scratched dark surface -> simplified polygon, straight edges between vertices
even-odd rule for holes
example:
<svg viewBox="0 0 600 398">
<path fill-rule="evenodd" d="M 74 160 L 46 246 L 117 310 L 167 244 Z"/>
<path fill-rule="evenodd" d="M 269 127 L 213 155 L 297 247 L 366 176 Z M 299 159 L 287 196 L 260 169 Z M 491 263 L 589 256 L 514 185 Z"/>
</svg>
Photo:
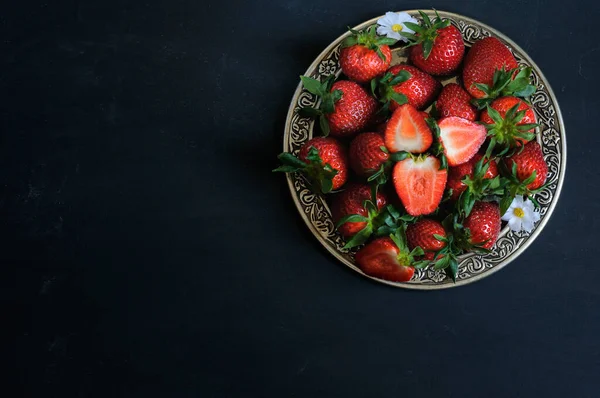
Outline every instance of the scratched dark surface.
<svg viewBox="0 0 600 398">
<path fill-rule="evenodd" d="M 1 396 L 72 397 L 597 397 L 600 390 L 600 269 L 597 265 L 600 200 L 596 161 L 600 137 L 595 121 L 599 110 L 600 50 L 596 38 L 600 4 L 571 1 L 461 1 L 424 3 L 415 1 L 230 1 L 226 2 L 74 0 L 58 2 L 6 2 L 0 14 L 0 93 L 0 215 L 3 323 L 11 368 L 16 370 L 17 393 Z M 399 290 L 368 282 L 337 264 L 301 223 L 282 176 L 270 175 L 281 146 L 284 117 L 299 76 L 326 45 L 350 26 L 388 11 L 425 6 L 461 13 L 498 28 L 522 46 L 540 66 L 557 94 L 568 133 L 568 171 L 560 203 L 543 234 L 517 261 L 488 279 L 457 289 L 425 293 Z"/>
</svg>

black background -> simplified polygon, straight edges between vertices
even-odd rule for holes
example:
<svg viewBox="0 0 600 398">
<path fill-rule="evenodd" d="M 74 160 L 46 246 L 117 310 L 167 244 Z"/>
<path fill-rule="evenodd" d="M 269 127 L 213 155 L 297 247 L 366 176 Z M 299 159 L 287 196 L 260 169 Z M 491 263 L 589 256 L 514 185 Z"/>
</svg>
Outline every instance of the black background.
<svg viewBox="0 0 600 398">
<path fill-rule="evenodd" d="M 75 397 L 534 397 L 597 397 L 600 390 L 599 247 L 597 243 L 600 195 L 595 154 L 600 142 L 597 125 L 600 54 L 597 37 L 600 4 L 571 1 L 403 1 L 228 1 L 205 3 L 195 0 L 115 1 L 67 0 L 38 2 L 5 2 L 0 13 L 1 91 L 0 193 L 2 297 L 6 311 L 2 327 L 14 333 L 7 341 L 14 352 L 18 396 Z M 568 171 L 559 205 L 543 233 L 525 253 L 499 273 L 474 284 L 450 290 L 429 292 L 404 291 L 369 282 L 335 262 L 301 222 L 282 177 L 270 174 L 282 145 L 284 118 L 299 76 L 325 46 L 351 26 L 388 11 L 430 6 L 471 16 L 504 32 L 526 50 L 544 72 L 560 102 L 568 134 Z"/>
</svg>

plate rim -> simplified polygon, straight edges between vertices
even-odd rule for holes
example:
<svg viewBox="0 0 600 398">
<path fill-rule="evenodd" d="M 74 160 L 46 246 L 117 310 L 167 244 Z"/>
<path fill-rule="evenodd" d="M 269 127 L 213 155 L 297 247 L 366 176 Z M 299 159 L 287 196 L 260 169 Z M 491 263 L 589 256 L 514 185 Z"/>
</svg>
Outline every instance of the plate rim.
<svg viewBox="0 0 600 398">
<path fill-rule="evenodd" d="M 376 282 L 403 289 L 418 290 L 438 290 L 464 286 L 487 277 L 499 271 L 516 259 L 535 241 L 550 219 L 560 198 L 566 172 L 567 162 L 567 146 L 566 131 L 559 103 L 549 82 L 539 67 L 533 60 L 528 53 L 502 32 L 488 25 L 473 18 L 461 14 L 440 10 L 428 10 L 421 10 L 429 16 L 434 16 L 436 11 L 443 17 L 454 19 L 459 18 L 466 22 L 475 24 L 500 38 L 522 54 L 524 59 L 536 70 L 540 80 L 544 82 L 545 86 L 555 108 L 556 116 L 561 133 L 561 144 L 560 151 L 561 157 L 559 174 L 556 182 L 557 186 L 553 194 L 553 198 L 543 219 L 536 227 L 527 241 L 520 246 L 503 262 L 494 266 L 489 270 L 467 279 L 459 280 L 453 283 L 432 284 L 428 285 L 406 282 L 394 282 L 372 277 L 361 271 L 356 265 L 348 263 L 338 250 L 328 244 L 320 232 L 313 224 L 305 213 L 295 191 L 293 178 L 290 174 L 286 174 L 289 190 L 297 209 L 306 225 L 324 248 L 344 265 L 361 275 Z M 290 128 L 295 108 L 295 101 L 299 96 L 302 90 L 302 83 L 299 82 L 292 96 L 285 123 L 283 146 L 283 152 L 289 149 Z M 325 56 L 330 52 L 345 38 L 350 35 L 350 32 L 345 32 L 332 41 L 314 60 L 306 70 L 305 75 L 307 75 L 316 68 Z M 360 30 L 375 23 L 383 14 L 354 26 L 353 30 Z M 412 9 L 393 12 L 406 12 L 412 15 L 417 14 L 419 10 Z M 327 207 L 327 201 L 323 201 Z"/>
</svg>

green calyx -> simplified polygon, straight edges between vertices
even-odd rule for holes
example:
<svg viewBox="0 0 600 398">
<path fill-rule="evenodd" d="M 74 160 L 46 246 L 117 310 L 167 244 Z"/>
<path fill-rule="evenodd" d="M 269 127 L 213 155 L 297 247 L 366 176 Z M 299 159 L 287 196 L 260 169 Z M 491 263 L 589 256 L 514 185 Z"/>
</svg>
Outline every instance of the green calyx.
<svg viewBox="0 0 600 398">
<path fill-rule="evenodd" d="M 406 27 L 407 27 L 416 33 L 397 32 L 401 35 L 409 39 L 409 46 L 412 46 L 422 44 L 424 60 L 428 58 L 432 50 L 434 42 L 438 35 L 438 30 L 448 27 L 451 22 L 447 19 L 442 19 L 435 10 L 436 17 L 432 21 L 427 14 L 422 11 L 419 11 L 422 19 L 422 25 L 409 22 L 405 22 Z"/>
<path fill-rule="evenodd" d="M 512 96 L 527 99 L 535 92 L 535 86 L 531 84 L 532 67 L 522 67 L 508 70 L 503 67 L 500 69 L 496 69 L 494 73 L 492 85 L 477 83 L 473 85 L 484 93 L 483 98 L 473 99 L 472 102 L 479 110 L 486 108 L 494 99 L 504 96 Z"/>
<path fill-rule="evenodd" d="M 399 248 L 399 252 L 397 258 L 399 264 L 403 266 L 411 266 L 419 269 L 426 267 L 430 262 L 426 260 L 419 260 L 417 259 L 425 254 L 421 247 L 416 247 L 411 251 L 408 246 L 406 235 L 406 225 L 404 224 L 397 228 L 393 233 L 389 234 L 389 236 L 393 241 L 395 245 Z"/>
<path fill-rule="evenodd" d="M 331 192 L 333 185 L 333 179 L 339 172 L 328 164 L 324 164 L 320 156 L 318 151 L 315 147 L 311 147 L 307 156 L 307 163 L 301 160 L 289 153 L 285 152 L 278 155 L 278 159 L 282 162 L 281 166 L 273 170 L 273 172 L 293 173 L 298 172 L 304 175 L 308 180 L 314 192 L 321 192 L 325 194 Z"/>
<path fill-rule="evenodd" d="M 539 204 L 534 196 L 536 194 L 547 187 L 548 183 L 536 189 L 529 189 L 528 185 L 535 181 L 537 174 L 535 169 L 529 177 L 522 181 L 518 178 L 517 169 L 517 164 L 513 161 L 510 170 L 503 162 L 500 166 L 500 170 L 506 180 L 504 194 L 500 200 L 500 214 L 504 215 L 517 195 L 523 196 L 531 200 L 536 208 L 540 208 Z"/>
<path fill-rule="evenodd" d="M 388 160 L 381 165 L 379 169 L 373 170 L 371 175 L 366 179 L 370 183 L 375 184 L 376 187 L 381 186 L 387 183 L 388 179 L 388 174 L 393 164 L 397 162 L 401 161 L 409 157 L 413 157 L 413 155 L 408 152 L 404 151 L 394 152 L 396 153 L 390 153 L 384 145 L 379 148 L 384 152 L 389 154 Z"/>
<path fill-rule="evenodd" d="M 303 86 L 311 93 L 321 98 L 320 106 L 318 108 L 306 107 L 299 109 L 299 113 L 304 116 L 319 118 L 320 127 L 324 136 L 328 136 L 330 129 L 328 120 L 326 115 L 333 113 L 335 110 L 335 103 L 341 99 L 343 94 L 342 91 L 338 90 L 331 91 L 335 79 L 335 75 L 330 75 L 322 82 L 310 77 L 304 76 L 300 76 Z"/>
<path fill-rule="evenodd" d="M 472 176 L 466 176 L 462 181 L 467 187 L 461 194 L 456 204 L 457 209 L 459 213 L 466 217 L 470 214 L 473 207 L 476 201 L 499 198 L 503 196 L 505 192 L 505 187 L 507 184 L 507 180 L 499 175 L 487 180 L 484 176 L 489 168 L 489 163 L 485 162 L 485 158 L 481 158 L 474 166 Z"/>
<path fill-rule="evenodd" d="M 407 70 L 401 70 L 396 76 L 389 72 L 385 73 L 381 78 L 375 78 L 371 80 L 370 85 L 371 91 L 374 97 L 378 99 L 383 105 L 379 112 L 389 113 L 389 108 L 392 101 L 396 102 L 398 105 L 402 105 L 408 102 L 407 98 L 404 94 L 396 92 L 394 89 L 395 86 L 409 80 L 412 76 Z"/>
<path fill-rule="evenodd" d="M 379 57 L 384 61 L 388 61 L 381 50 L 381 46 L 386 45 L 393 45 L 398 41 L 394 39 L 386 37 L 378 36 L 376 32 L 377 28 L 375 24 L 363 31 L 359 31 L 349 28 L 351 35 L 342 42 L 342 47 L 348 47 L 356 45 L 361 45 L 376 52 Z"/>
<path fill-rule="evenodd" d="M 490 139 L 490 143 L 486 151 L 486 157 L 490 158 L 496 145 L 501 146 L 502 152 L 495 155 L 498 156 L 505 155 L 509 150 L 518 146 L 522 140 L 529 141 L 535 138 L 535 134 L 528 131 L 535 128 L 540 125 L 536 123 L 519 124 L 526 114 L 526 110 L 517 111 L 522 102 L 518 102 L 506 112 L 503 118 L 498 111 L 487 105 L 487 113 L 494 122 L 486 125 L 487 134 Z"/>
<path fill-rule="evenodd" d="M 440 137 L 441 133 L 438 125 L 436 121 L 431 116 L 425 120 L 433 134 L 434 138 L 434 142 L 430 148 L 429 152 L 440 160 L 440 170 L 448 169 L 448 163 Z"/>
<path fill-rule="evenodd" d="M 396 209 L 392 205 L 388 205 L 379 210 L 376 205 L 376 185 L 372 190 L 372 199 L 364 202 L 363 205 L 367 212 L 367 216 L 357 214 L 349 215 L 343 218 L 337 223 L 336 228 L 340 227 L 347 222 L 365 222 L 365 227 L 352 237 L 343 248 L 349 249 L 363 244 L 372 236 L 382 237 L 395 233 L 398 228 L 403 227 L 408 223 L 414 222 L 418 219 L 407 214 L 402 214 Z"/>
</svg>

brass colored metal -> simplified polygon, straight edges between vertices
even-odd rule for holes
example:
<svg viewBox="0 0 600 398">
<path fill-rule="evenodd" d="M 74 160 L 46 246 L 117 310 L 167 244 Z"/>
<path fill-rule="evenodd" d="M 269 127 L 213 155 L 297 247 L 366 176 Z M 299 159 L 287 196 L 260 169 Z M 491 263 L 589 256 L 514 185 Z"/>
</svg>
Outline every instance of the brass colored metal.
<svg viewBox="0 0 600 398">
<path fill-rule="evenodd" d="M 322 196 L 316 195 L 309 190 L 303 177 L 291 174 L 287 176 L 290 192 L 298 210 L 309 229 L 327 250 L 345 265 L 364 276 L 379 282 L 397 287 L 428 290 L 461 286 L 481 279 L 501 269 L 520 255 L 535 239 L 546 225 L 557 203 L 564 179 L 566 167 L 566 140 L 564 123 L 557 100 L 549 84 L 539 68 L 520 47 L 503 34 L 476 20 L 453 13 L 438 11 L 441 17 L 449 19 L 460 31 L 468 48 L 474 41 L 489 36 L 496 36 L 510 48 L 520 65 L 533 67 L 533 82 L 538 89 L 530 98 L 540 126 L 537 130 L 537 138 L 549 167 L 548 186 L 535 196 L 541 206 L 540 211 L 541 219 L 530 234 L 515 233 L 506 226 L 502 231 L 492 253 L 483 255 L 469 253 L 461 257 L 457 280 L 455 284 L 443 272 L 435 271 L 430 267 L 424 270 L 417 270 L 411 281 L 402 283 L 389 282 L 365 275 L 354 263 L 354 252 L 342 249 L 346 241 L 336 232 L 328 205 Z M 296 154 L 304 143 L 312 138 L 314 121 L 300 116 L 296 111 L 300 107 L 317 105 L 317 98 L 299 84 L 292 99 L 286 121 L 283 150 Z M 350 33 L 345 33 L 328 46 L 309 67 L 305 74 L 318 79 L 323 76 L 342 73 L 338 61 L 340 44 Z M 393 65 L 406 60 L 405 49 L 394 50 Z M 376 23 L 379 17 L 357 25 L 355 29 L 362 30 Z M 456 80 L 456 76 L 441 80 L 443 84 Z M 411 9 L 408 13 L 419 19 L 419 13 Z M 430 17 L 435 15 L 433 11 L 425 11 Z M 541 263 L 530 266 L 543 266 Z"/>
</svg>

